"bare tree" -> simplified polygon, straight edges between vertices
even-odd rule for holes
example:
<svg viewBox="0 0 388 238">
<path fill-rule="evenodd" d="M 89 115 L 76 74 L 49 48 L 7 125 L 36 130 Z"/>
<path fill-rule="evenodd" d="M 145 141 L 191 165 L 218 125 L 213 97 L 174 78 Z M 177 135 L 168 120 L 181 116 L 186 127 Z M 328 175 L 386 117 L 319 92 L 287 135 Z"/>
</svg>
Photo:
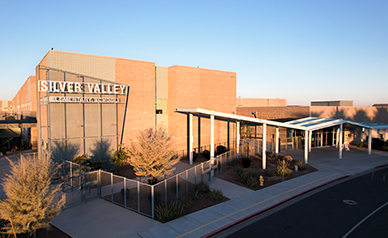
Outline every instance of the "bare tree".
<svg viewBox="0 0 388 238">
<path fill-rule="evenodd" d="M 37 229 L 48 227 L 50 220 L 58 214 L 64 205 L 65 201 L 65 196 L 60 194 L 60 185 L 55 186 L 51 184 L 52 178 L 55 171 L 54 165 L 49 156 L 36 157 L 28 156 L 14 162 L 9 160 L 11 167 L 11 173 L 4 179 L 3 186 L 8 198 L 0 201 L 0 218 L 11 222 L 5 227 L 3 232 L 10 234 L 17 233 L 22 233 L 35 234 Z"/>
<path fill-rule="evenodd" d="M 147 129 L 138 134 L 137 138 L 137 142 L 132 142 L 128 150 L 129 157 L 129 163 L 134 167 L 135 175 L 148 179 L 149 183 L 152 184 L 156 183 L 158 178 L 170 175 L 176 169 L 172 166 L 179 162 L 179 158 L 177 156 L 172 144 L 171 137 L 167 133 L 164 127 L 157 127 L 156 129 L 152 128 Z"/>
</svg>

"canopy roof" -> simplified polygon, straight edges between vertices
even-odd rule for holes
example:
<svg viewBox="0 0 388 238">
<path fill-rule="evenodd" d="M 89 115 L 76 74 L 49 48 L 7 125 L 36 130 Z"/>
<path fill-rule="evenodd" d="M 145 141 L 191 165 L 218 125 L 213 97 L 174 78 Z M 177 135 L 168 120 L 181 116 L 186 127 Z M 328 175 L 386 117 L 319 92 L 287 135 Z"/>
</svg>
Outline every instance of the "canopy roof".
<svg viewBox="0 0 388 238">
<path fill-rule="evenodd" d="M 176 112 L 201 116 L 208 117 L 213 116 L 218 119 L 245 122 L 256 124 L 268 124 L 266 125 L 281 127 L 293 129 L 313 131 L 331 127 L 336 126 L 342 124 L 349 124 L 365 128 L 374 129 L 388 129 L 388 124 L 377 123 L 357 122 L 341 119 L 330 118 L 308 117 L 290 121 L 286 122 L 281 122 L 250 117 L 232 114 L 220 112 L 198 108 L 177 108 Z"/>
</svg>

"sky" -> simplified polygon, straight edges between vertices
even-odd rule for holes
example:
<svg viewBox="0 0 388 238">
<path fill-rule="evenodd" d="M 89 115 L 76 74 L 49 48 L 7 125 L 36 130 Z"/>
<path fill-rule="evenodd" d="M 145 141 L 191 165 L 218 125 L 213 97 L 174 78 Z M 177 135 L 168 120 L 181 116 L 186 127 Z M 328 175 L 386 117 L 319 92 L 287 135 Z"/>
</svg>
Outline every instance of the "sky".
<svg viewBox="0 0 388 238">
<path fill-rule="evenodd" d="M 159 66 L 181 65 L 237 72 L 237 95 L 246 98 L 278 98 L 287 99 L 287 105 L 310 105 L 310 101 L 325 100 L 353 100 L 355 106 L 370 106 L 375 103 L 388 103 L 388 0 L 335 0 L 313 1 L 284 0 L 262 1 L 213 1 L 209 0 L 183 1 L 100 1 L 96 0 L 90 1 L 69 0 L 65 1 L 13 1 L 1 0 L 0 12 L 0 100 L 11 100 L 29 76 L 35 74 L 35 68 L 44 56 L 51 48 L 55 50 L 116 57 L 155 62 Z"/>
</svg>

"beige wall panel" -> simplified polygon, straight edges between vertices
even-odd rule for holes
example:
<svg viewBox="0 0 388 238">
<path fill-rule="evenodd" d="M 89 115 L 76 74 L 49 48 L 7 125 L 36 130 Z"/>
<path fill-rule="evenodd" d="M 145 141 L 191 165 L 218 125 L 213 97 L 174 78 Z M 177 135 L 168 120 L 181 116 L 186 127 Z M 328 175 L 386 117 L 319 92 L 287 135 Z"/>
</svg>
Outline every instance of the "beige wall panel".
<svg viewBox="0 0 388 238">
<path fill-rule="evenodd" d="M 65 52 L 55 51 L 49 51 L 47 58 L 47 66 L 54 68 L 89 76 L 107 80 L 111 81 L 115 81 L 115 58 L 82 54 Z"/>
</svg>

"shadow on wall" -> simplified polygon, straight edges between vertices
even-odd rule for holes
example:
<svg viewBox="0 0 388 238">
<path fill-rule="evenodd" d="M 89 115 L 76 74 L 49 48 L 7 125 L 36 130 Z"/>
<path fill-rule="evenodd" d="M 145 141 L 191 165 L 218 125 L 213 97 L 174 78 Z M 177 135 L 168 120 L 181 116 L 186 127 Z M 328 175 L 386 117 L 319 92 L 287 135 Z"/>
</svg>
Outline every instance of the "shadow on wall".
<svg viewBox="0 0 388 238">
<path fill-rule="evenodd" d="M 79 145 L 74 144 L 70 143 L 61 142 L 53 141 L 54 145 L 51 151 L 51 158 L 53 162 L 57 163 L 63 160 L 65 160 L 72 161 L 74 157 L 78 155 L 79 153 L 80 148 Z"/>
<path fill-rule="evenodd" d="M 102 169 L 107 170 L 112 170 L 116 168 L 110 161 L 112 157 L 109 152 L 110 146 L 111 148 L 111 143 L 107 140 L 101 139 L 103 140 L 96 140 L 91 149 L 90 148 L 91 155 L 89 156 L 83 155 L 88 158 L 94 162 L 101 162 Z M 76 144 L 61 142 L 53 141 L 54 145 L 51 152 L 51 158 L 54 162 L 58 162 L 63 160 L 72 161 L 77 156 L 79 156 L 80 146 Z"/>
<path fill-rule="evenodd" d="M 343 119 L 356 122 L 365 122 L 384 123 L 388 123 L 388 108 L 364 107 L 311 107 L 311 117 L 336 118 Z"/>
</svg>

